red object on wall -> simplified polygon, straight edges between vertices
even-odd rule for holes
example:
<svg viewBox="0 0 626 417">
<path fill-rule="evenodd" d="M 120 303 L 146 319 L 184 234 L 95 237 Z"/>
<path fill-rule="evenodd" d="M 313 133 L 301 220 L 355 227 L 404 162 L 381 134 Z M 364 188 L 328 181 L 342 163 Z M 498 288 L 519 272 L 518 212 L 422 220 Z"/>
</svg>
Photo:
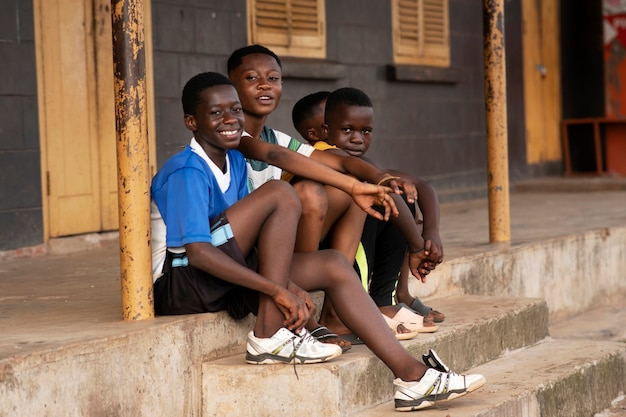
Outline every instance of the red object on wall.
<svg viewBox="0 0 626 417">
<path fill-rule="evenodd" d="M 613 9 L 608 11 L 605 7 L 604 22 L 604 54 L 605 76 L 605 115 L 607 119 L 620 120 L 626 120 L 626 11 L 621 7 L 626 7 L 624 0 L 609 2 L 605 0 L 605 4 L 612 3 Z M 617 124 L 607 124 L 604 134 L 605 138 L 605 155 L 606 171 L 613 174 L 626 175 L 626 125 Z"/>
</svg>

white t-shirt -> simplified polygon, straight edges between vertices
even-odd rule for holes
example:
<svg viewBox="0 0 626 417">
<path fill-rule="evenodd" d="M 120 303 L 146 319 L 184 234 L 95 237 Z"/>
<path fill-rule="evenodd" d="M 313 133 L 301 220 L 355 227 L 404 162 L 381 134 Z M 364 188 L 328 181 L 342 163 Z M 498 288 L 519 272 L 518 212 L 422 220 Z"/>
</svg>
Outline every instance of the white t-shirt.
<svg viewBox="0 0 626 417">
<path fill-rule="evenodd" d="M 282 169 L 262 161 L 246 159 L 248 167 L 248 189 L 250 192 L 259 187 L 266 182 L 273 179 L 281 179 Z M 264 126 L 261 134 L 261 138 L 264 142 L 276 144 L 289 149 L 309 158 L 315 149 L 315 148 L 296 139 L 282 132 Z M 242 135 L 252 137 L 247 132 Z"/>
</svg>

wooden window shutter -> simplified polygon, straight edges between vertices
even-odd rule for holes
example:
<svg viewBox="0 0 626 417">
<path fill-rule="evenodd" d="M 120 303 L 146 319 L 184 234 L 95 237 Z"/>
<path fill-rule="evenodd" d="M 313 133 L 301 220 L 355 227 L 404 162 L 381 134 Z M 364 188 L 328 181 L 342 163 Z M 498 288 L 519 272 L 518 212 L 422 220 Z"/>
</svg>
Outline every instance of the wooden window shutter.
<svg viewBox="0 0 626 417">
<path fill-rule="evenodd" d="M 394 51 L 394 62 L 402 64 L 410 64 L 440 66 L 445 67 L 449 66 L 450 56 L 448 10 L 448 0 L 393 0 L 392 4 Z"/>
<path fill-rule="evenodd" d="M 325 58 L 326 52 L 325 13 L 324 0 L 248 0 L 248 30 L 249 44 L 261 44 L 270 48 L 279 55 L 290 56 Z"/>
</svg>

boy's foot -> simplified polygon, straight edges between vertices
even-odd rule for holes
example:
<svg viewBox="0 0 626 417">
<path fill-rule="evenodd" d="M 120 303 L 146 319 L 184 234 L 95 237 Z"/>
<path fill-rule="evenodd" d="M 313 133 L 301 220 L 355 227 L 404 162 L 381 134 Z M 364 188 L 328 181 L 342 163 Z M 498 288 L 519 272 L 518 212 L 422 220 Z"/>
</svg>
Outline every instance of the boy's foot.
<svg viewBox="0 0 626 417">
<path fill-rule="evenodd" d="M 442 313 L 436 310 L 431 309 L 431 311 L 429 312 L 427 317 L 433 319 L 431 320 L 435 323 L 440 323 L 444 321 L 445 319 L 445 315 Z"/>
<path fill-rule="evenodd" d="M 465 395 L 478 389 L 486 383 L 484 376 L 478 374 L 460 375 L 450 372 L 446 373 L 430 368 L 419 381 L 406 382 L 399 378 L 394 379 L 394 399 L 396 411 L 412 411 L 422 409 L 433 405 L 439 402 L 449 401 Z"/>
<path fill-rule="evenodd" d="M 331 344 L 335 344 L 341 347 L 341 348 L 344 353 L 351 348 L 351 342 L 341 337 L 324 326 L 319 326 L 309 332 L 314 337 L 319 341 L 323 343 Z"/>
<path fill-rule="evenodd" d="M 424 321 L 424 317 L 416 313 L 411 309 L 407 307 L 402 305 L 396 306 L 397 310 L 394 316 L 393 315 L 393 320 L 403 324 L 409 329 L 420 333 L 430 333 L 434 332 L 439 329 L 433 322 L 429 323 Z"/>
<path fill-rule="evenodd" d="M 285 328 L 280 328 L 271 338 L 257 338 L 252 331 L 248 334 L 246 361 L 251 364 L 266 364 L 289 363 L 303 364 L 324 362 L 339 356 L 343 353 L 340 346 L 333 344 L 326 344 L 318 341 L 313 337 L 305 329 L 298 335 Z"/>
</svg>

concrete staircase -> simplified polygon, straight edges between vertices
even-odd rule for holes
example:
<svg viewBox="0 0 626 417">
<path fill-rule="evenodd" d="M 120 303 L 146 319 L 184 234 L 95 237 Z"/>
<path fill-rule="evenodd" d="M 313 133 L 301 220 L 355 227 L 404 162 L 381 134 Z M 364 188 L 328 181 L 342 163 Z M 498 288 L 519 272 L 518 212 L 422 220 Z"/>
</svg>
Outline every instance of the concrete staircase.
<svg viewBox="0 0 626 417">
<path fill-rule="evenodd" d="M 326 364 L 293 366 L 252 366 L 244 363 L 246 335 L 253 323 L 251 318 L 235 323 L 225 313 L 162 317 L 150 321 L 126 323 L 119 320 L 119 290 L 109 281 L 120 273 L 108 269 L 120 256 L 115 246 L 110 253 L 42 261 L 34 258 L 24 262 L 24 275 L 13 262 L 4 267 L 11 271 L 4 288 L 29 280 L 27 293 L 0 292 L 0 315 L 9 326 L 20 326 L 23 332 L 0 328 L 0 417 L 40 416 L 59 417 L 158 416 L 171 417 L 248 416 L 399 416 L 392 408 L 392 374 L 366 347 L 356 346 L 340 358 Z M 468 251 L 449 256 L 424 285 L 412 290 L 448 316 L 439 331 L 402 343 L 417 358 L 432 348 L 457 372 L 473 372 L 485 374 L 488 383 L 480 390 L 446 405 L 446 409 L 433 408 L 415 412 L 422 416 L 452 417 L 475 416 L 524 417 L 589 417 L 605 409 L 626 392 L 626 308 L 626 291 L 626 227 L 608 227 L 578 234 L 513 245 L 464 246 Z M 589 318 L 591 309 L 611 304 L 616 307 L 600 317 Z M 567 330 L 552 328 L 569 316 L 574 318 Z M 454 227 L 460 231 L 476 217 L 471 216 Z M 37 298 L 37 286 L 52 285 Z M 42 271 L 40 282 L 31 276 L 35 270 Z M 53 275 L 70 265 L 72 273 Z M 621 320 L 612 327 L 606 327 L 609 319 Z"/>
<path fill-rule="evenodd" d="M 432 347 L 452 369 L 485 374 L 487 381 L 486 387 L 464 398 L 449 403 L 445 411 L 436 408 L 419 411 L 419 416 L 509 416 L 513 417 L 554 416 L 590 416 L 606 407 L 624 391 L 626 382 L 626 346 L 622 343 L 581 340 L 554 340 L 548 337 L 548 310 L 544 300 L 477 296 L 454 296 L 435 301 L 446 308 L 449 323 L 433 334 L 421 334 L 415 339 L 403 343 L 408 350 L 417 357 Z M 393 410 L 391 373 L 366 347 L 356 346 L 340 358 L 325 364 L 296 366 L 253 366 L 245 364 L 243 352 L 204 363 L 202 369 L 203 390 L 202 411 L 203 416 L 331 416 L 376 416 L 399 415 Z"/>
</svg>

